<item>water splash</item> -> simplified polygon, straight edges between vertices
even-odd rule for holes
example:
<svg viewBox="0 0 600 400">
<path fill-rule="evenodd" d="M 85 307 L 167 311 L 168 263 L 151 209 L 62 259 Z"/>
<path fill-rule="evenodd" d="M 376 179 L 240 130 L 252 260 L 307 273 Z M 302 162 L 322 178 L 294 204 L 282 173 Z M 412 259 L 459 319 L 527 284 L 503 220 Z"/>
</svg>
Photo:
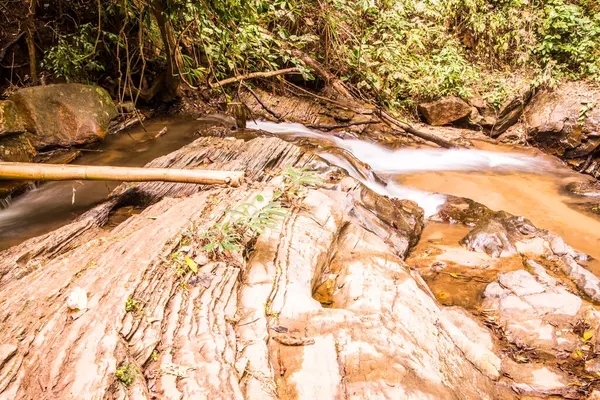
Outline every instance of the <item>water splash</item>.
<svg viewBox="0 0 600 400">
<path fill-rule="evenodd" d="M 356 139 L 344 139 L 314 131 L 300 124 L 292 123 L 277 123 L 262 121 L 248 122 L 247 127 L 285 136 L 318 139 L 348 152 L 359 161 L 369 166 L 371 171 L 378 174 L 402 174 L 431 171 L 478 171 L 489 170 L 535 172 L 540 172 L 548 166 L 542 161 L 527 155 L 486 151 L 473 149 L 390 149 L 372 142 Z M 447 198 L 443 195 L 425 192 L 398 185 L 393 182 L 381 183 L 369 175 L 361 174 L 353 164 L 340 155 L 316 151 L 320 156 L 331 163 L 347 170 L 349 174 L 377 193 L 391 197 L 416 201 L 424 210 L 426 216 L 434 215 Z"/>
</svg>

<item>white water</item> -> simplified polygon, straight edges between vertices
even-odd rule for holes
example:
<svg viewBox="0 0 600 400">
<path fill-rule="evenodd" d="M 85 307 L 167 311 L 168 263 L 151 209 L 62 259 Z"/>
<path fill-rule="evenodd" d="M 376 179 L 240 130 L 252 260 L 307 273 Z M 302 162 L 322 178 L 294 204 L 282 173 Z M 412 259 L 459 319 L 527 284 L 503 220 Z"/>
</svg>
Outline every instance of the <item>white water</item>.
<svg viewBox="0 0 600 400">
<path fill-rule="evenodd" d="M 247 127 L 251 129 L 261 130 L 275 134 L 281 134 L 296 137 L 312 138 L 329 142 L 334 146 L 346 150 L 363 163 L 369 165 L 373 172 L 378 174 L 393 175 L 432 171 L 482 171 L 489 170 L 535 172 L 541 172 L 547 165 L 544 161 L 523 154 L 505 153 L 471 149 L 402 149 L 394 150 L 374 143 L 356 139 L 344 139 L 314 131 L 300 124 L 267 122 L 263 121 L 248 122 Z M 372 179 L 367 179 L 360 174 L 350 162 L 340 156 L 325 152 L 316 152 L 323 158 L 331 163 L 347 170 L 349 174 L 377 193 L 395 198 L 412 200 L 418 203 L 424 210 L 426 216 L 434 215 L 446 199 L 444 195 L 426 192 L 398 185 L 391 181 L 384 185 Z"/>
</svg>

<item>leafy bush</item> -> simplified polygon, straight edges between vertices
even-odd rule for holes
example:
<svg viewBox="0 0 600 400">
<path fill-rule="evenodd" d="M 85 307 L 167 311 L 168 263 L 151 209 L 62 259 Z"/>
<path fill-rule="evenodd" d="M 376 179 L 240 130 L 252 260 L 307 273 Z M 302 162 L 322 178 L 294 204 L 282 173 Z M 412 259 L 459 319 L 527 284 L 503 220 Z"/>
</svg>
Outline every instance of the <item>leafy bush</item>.
<svg viewBox="0 0 600 400">
<path fill-rule="evenodd" d="M 550 0 L 543 8 L 541 19 L 537 32 L 541 40 L 533 52 L 539 55 L 543 63 L 555 63 L 559 72 L 567 74 L 574 78 L 588 75 L 600 78 L 600 12 L 593 15 L 577 4 L 569 4 L 562 0 Z"/>
<path fill-rule="evenodd" d="M 98 48 L 98 41 L 102 39 L 115 40 L 116 36 L 106 32 L 101 32 L 99 37 L 97 27 L 89 23 L 80 25 L 77 32 L 72 34 L 58 36 L 58 44 L 52 47 L 45 53 L 42 65 L 55 76 L 65 78 L 67 82 L 72 81 L 85 82 L 89 81 L 93 74 L 104 70 L 104 66 L 100 63 L 99 58 L 100 52 Z"/>
</svg>

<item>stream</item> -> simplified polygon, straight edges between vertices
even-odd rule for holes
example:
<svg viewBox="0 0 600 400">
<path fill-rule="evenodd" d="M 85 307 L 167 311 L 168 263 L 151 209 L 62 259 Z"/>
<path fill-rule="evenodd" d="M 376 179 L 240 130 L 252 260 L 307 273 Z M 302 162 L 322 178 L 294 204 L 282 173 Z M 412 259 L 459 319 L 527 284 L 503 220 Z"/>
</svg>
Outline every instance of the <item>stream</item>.
<svg viewBox="0 0 600 400">
<path fill-rule="evenodd" d="M 314 152 L 326 160 L 347 170 L 351 175 L 376 192 L 392 197 L 415 200 L 431 216 L 445 200 L 445 194 L 470 198 L 495 210 L 502 210 L 529 218 L 537 227 L 547 229 L 562 237 L 572 246 L 600 261 L 600 220 L 576 210 L 571 204 L 581 200 L 567 194 L 563 189 L 566 183 L 585 179 L 553 158 L 533 149 L 522 149 L 476 141 L 474 148 L 454 150 L 434 149 L 391 149 L 374 143 L 356 139 L 345 139 L 317 132 L 298 124 L 280 124 L 259 121 L 248 123 L 248 128 L 266 131 L 288 140 L 314 140 L 319 146 Z M 5 249 L 32 237 L 46 233 L 68 223 L 82 213 L 103 200 L 119 183 L 109 182 L 74 181 L 45 183 L 15 199 L 6 209 L 0 211 L 0 248 Z M 193 141 L 199 126 L 198 121 L 171 118 L 153 120 L 145 124 L 146 131 L 139 126 L 129 132 L 108 137 L 90 151 L 85 151 L 74 164 L 126 166 L 142 166 L 153 159 L 173 151 Z M 425 233 L 428 237 L 436 236 L 435 224 L 430 224 Z M 155 137 L 165 125 L 169 131 L 163 136 Z"/>
</svg>

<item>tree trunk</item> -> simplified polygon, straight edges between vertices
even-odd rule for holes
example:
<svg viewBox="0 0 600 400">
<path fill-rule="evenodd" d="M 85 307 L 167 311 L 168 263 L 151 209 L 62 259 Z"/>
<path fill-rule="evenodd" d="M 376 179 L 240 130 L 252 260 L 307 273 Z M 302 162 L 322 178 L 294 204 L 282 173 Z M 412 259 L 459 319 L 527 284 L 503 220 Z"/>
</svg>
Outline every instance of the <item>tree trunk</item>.
<svg viewBox="0 0 600 400">
<path fill-rule="evenodd" d="M 139 182 L 155 181 L 206 184 L 228 184 L 234 186 L 240 186 L 245 172 L 237 171 L 225 171 L 182 169 L 156 168 L 144 168 L 101 166 L 67 165 L 0 162 L 0 179 L 41 181 L 54 180 L 93 180 Z"/>
<path fill-rule="evenodd" d="M 38 81 L 37 68 L 37 63 L 35 43 L 34 34 L 36 29 L 34 20 L 36 7 L 37 5 L 37 0 L 31 0 L 28 17 L 27 18 L 26 39 L 28 51 L 29 60 L 30 74 L 31 79 L 34 83 Z"/>
<path fill-rule="evenodd" d="M 164 101 L 172 100 L 178 96 L 181 79 L 176 65 L 182 65 L 181 56 L 178 49 L 174 28 L 171 21 L 166 14 L 166 9 L 163 0 L 156 0 L 152 2 L 152 10 L 157 21 L 162 37 L 167 65 L 167 70 L 165 76 L 164 86 L 165 90 L 161 96 Z"/>
</svg>

